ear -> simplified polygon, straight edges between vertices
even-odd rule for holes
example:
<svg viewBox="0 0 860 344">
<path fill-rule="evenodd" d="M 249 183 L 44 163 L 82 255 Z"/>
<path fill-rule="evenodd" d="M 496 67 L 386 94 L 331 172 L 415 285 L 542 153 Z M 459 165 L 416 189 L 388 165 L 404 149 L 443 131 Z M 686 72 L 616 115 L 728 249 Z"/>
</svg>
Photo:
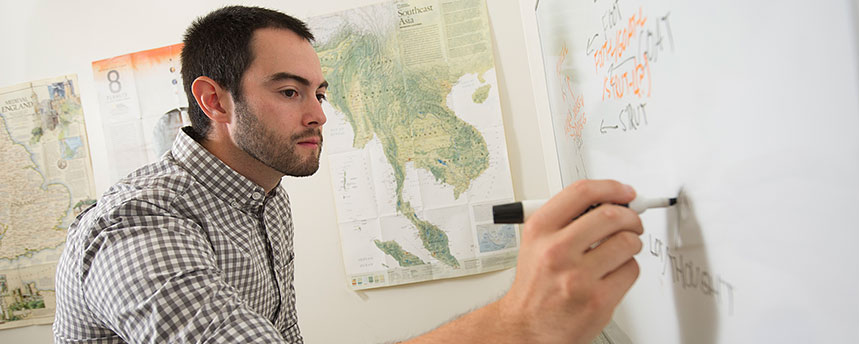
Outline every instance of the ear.
<svg viewBox="0 0 860 344">
<path fill-rule="evenodd" d="M 233 105 L 232 95 L 218 83 L 209 77 L 202 76 L 195 79 L 191 86 L 191 90 L 198 104 L 205 114 L 215 123 L 229 123 L 231 120 L 231 116 Z"/>
</svg>

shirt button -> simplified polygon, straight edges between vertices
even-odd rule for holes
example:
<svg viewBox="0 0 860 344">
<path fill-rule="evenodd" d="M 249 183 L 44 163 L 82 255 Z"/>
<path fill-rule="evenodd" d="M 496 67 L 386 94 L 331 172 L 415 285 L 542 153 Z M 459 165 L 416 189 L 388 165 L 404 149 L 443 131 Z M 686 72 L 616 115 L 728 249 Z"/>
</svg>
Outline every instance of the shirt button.
<svg viewBox="0 0 860 344">
<path fill-rule="evenodd" d="M 256 200 L 260 200 L 262 197 L 262 195 L 258 192 L 253 192 L 252 195 L 252 199 Z"/>
<path fill-rule="evenodd" d="M 239 208 L 240 206 L 240 205 L 237 201 L 233 200 L 232 202 L 231 200 L 231 206 L 233 206 L 235 208 Z"/>
</svg>

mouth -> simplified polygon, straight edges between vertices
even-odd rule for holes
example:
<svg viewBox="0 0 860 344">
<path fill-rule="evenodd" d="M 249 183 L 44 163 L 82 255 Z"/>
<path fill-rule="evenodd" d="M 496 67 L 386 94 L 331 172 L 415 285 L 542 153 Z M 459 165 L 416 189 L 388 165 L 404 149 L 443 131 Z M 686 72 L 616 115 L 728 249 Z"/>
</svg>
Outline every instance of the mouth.
<svg viewBox="0 0 860 344">
<path fill-rule="evenodd" d="M 301 139 L 296 143 L 300 146 L 310 148 L 315 148 L 320 146 L 322 141 L 322 140 L 321 136 L 314 136 L 306 138 Z"/>
</svg>

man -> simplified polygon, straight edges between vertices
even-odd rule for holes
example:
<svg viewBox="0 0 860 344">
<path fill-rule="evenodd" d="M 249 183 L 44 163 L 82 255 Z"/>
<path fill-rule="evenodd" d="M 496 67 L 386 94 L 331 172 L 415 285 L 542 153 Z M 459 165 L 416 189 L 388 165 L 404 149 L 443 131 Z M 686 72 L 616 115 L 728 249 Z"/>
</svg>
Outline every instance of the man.
<svg viewBox="0 0 860 344">
<path fill-rule="evenodd" d="M 283 175 L 306 176 L 317 171 L 322 140 L 321 126 L 327 121 L 321 107 L 327 85 L 311 43 L 313 38 L 303 23 L 282 13 L 259 8 L 225 7 L 197 20 L 186 32 L 182 54 L 183 78 L 189 99 L 192 127 L 183 129 L 167 154 L 158 162 L 141 168 L 108 190 L 94 207 L 83 213 L 70 228 L 67 245 L 57 272 L 57 312 L 54 326 L 55 342 L 200 342 L 249 343 L 302 342 L 294 306 L 292 225 L 288 197 L 279 184 Z M 499 300 L 410 341 L 416 343 L 556 343 L 589 342 L 609 320 L 613 309 L 639 273 L 632 255 L 641 249 L 639 217 L 627 208 L 606 204 L 570 222 L 590 205 L 600 203 L 627 203 L 635 197 L 633 189 L 613 181 L 584 181 L 568 187 L 539 210 L 524 227 L 516 278 L 509 292 Z M 591 244 L 606 238 L 600 246 L 592 249 Z"/>
</svg>

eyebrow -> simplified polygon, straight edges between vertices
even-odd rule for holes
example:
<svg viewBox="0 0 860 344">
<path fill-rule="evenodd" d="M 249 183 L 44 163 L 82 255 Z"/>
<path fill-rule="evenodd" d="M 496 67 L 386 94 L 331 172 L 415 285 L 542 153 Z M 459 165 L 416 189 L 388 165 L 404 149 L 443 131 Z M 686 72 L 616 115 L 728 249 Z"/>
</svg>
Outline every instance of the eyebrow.
<svg viewBox="0 0 860 344">
<path fill-rule="evenodd" d="M 267 82 L 269 83 L 282 81 L 289 80 L 293 80 L 298 82 L 306 86 L 310 86 L 311 82 L 307 79 L 303 77 L 293 74 L 284 72 L 280 72 L 272 75 L 268 78 Z M 317 88 L 327 88 L 329 84 L 327 81 L 323 81 Z"/>
</svg>

